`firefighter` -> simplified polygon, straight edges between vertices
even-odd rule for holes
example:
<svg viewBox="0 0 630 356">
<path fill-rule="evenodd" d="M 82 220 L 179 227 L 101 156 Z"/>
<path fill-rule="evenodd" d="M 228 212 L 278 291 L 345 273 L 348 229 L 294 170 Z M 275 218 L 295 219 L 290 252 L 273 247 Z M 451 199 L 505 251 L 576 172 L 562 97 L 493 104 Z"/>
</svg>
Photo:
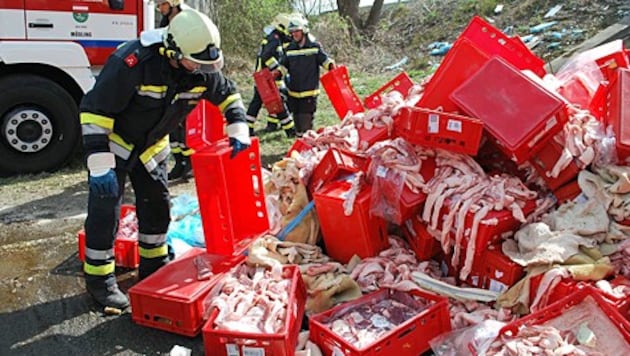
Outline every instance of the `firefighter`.
<svg viewBox="0 0 630 356">
<path fill-rule="evenodd" d="M 309 32 L 307 19 L 297 13 L 292 15 L 288 25 L 288 30 L 293 40 L 287 47 L 279 68 L 280 74 L 273 73 L 277 76 L 288 73 L 290 77 L 288 84 L 288 106 L 294 117 L 297 137 L 301 137 L 306 131 L 313 128 L 314 114 L 316 110 L 319 85 L 320 66 L 327 70 L 335 69 L 335 63 L 323 49 L 321 45 Z"/>
<path fill-rule="evenodd" d="M 264 27 L 265 38 L 261 42 L 260 49 L 256 58 L 255 73 L 266 67 L 273 71 L 277 68 L 281 57 L 283 56 L 284 48 L 290 43 L 291 39 L 287 30 L 290 15 L 283 13 L 276 15 L 271 25 Z M 286 103 L 284 103 L 284 111 L 277 114 L 268 114 L 267 121 L 266 132 L 272 132 L 282 128 L 288 137 L 295 137 L 295 131 L 293 119 L 287 108 Z M 254 92 L 252 100 L 249 105 L 247 111 L 247 117 L 250 130 L 250 135 L 254 135 L 254 124 L 262 105 L 262 100 L 256 86 L 254 86 Z M 284 99 L 286 96 L 286 86 L 282 78 L 277 78 L 276 83 Z"/>
<path fill-rule="evenodd" d="M 172 131 L 169 135 L 171 150 L 175 163 L 172 169 L 168 174 L 168 180 L 173 181 L 181 178 L 186 179 L 192 177 L 192 168 L 190 156 L 194 151 L 185 145 L 185 120 Z M 164 27 L 168 26 L 171 20 L 186 7 L 182 0 L 156 0 L 156 6 L 162 16 L 159 27 Z"/>
<path fill-rule="evenodd" d="M 156 6 L 159 12 L 161 13 L 162 17 L 160 22 L 159 27 L 164 27 L 168 26 L 171 20 L 182 10 L 184 5 L 182 0 L 156 0 Z"/>
<path fill-rule="evenodd" d="M 226 128 L 233 157 L 251 144 L 243 103 L 234 83 L 222 75 L 223 58 L 218 29 L 208 17 L 195 10 L 185 8 L 172 21 L 168 28 L 142 33 L 139 39 L 127 42 L 110 56 L 92 90 L 85 95 L 80 106 L 80 118 L 89 174 L 88 215 L 85 223 L 86 241 L 86 257 L 84 265 L 86 288 L 96 301 L 105 306 L 124 308 L 129 304 L 127 297 L 119 290 L 114 273 L 115 268 L 113 246 L 126 177 L 129 177 L 136 196 L 140 261 L 138 273 L 140 279 L 145 278 L 168 262 L 166 235 L 170 219 L 166 166 L 170 149 L 168 135 L 194 107 L 197 100 L 206 99 L 220 108 L 228 123 Z"/>
</svg>

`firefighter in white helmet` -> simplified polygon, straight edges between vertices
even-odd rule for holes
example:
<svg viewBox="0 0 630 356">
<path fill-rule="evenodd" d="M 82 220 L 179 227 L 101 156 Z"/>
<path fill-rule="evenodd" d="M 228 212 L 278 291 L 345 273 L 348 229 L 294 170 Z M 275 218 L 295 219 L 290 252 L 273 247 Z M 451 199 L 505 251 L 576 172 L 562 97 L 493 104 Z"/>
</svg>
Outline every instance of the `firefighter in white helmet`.
<svg viewBox="0 0 630 356">
<path fill-rule="evenodd" d="M 255 72 L 261 71 L 262 69 L 267 68 L 272 71 L 278 68 L 279 61 L 284 54 L 284 49 L 290 43 L 291 39 L 287 30 L 290 17 L 289 14 L 281 13 L 276 15 L 271 24 L 264 28 L 265 37 L 261 40 L 260 48 L 256 59 Z M 289 112 L 286 103 L 286 86 L 281 76 L 275 81 L 282 95 L 284 110 L 277 114 L 269 114 L 267 117 L 267 125 L 264 131 L 271 132 L 282 128 L 288 137 L 293 137 L 295 133 L 293 118 Z M 250 135 L 254 135 L 254 125 L 262 105 L 262 99 L 256 87 L 254 87 L 253 97 L 247 109 L 247 114 L 248 124 L 250 128 Z"/>
<path fill-rule="evenodd" d="M 183 9 L 186 8 L 182 0 L 156 0 L 155 3 L 158 10 L 161 14 L 162 18 L 160 22 L 159 27 L 166 27 L 174 17 L 176 15 Z"/>
<path fill-rule="evenodd" d="M 168 135 L 191 111 L 198 100 L 205 99 L 219 107 L 228 123 L 227 130 L 233 157 L 251 144 L 246 122 L 244 106 L 234 83 L 222 74 L 223 59 L 218 29 L 207 16 L 191 9 L 185 9 L 174 18 L 168 28 L 142 33 L 139 39 L 125 43 L 110 56 L 92 90 L 85 95 L 80 106 L 80 119 L 87 162 L 89 191 L 87 218 L 85 222 L 86 240 L 84 273 L 87 290 L 99 304 L 124 309 L 129 303 L 126 295 L 119 290 L 114 272 L 115 267 L 113 246 L 126 179 L 130 179 L 135 194 L 140 260 L 138 275 L 143 279 L 169 261 L 166 235 L 170 219 L 169 194 L 167 183 L 167 159 L 170 151 Z"/>
<path fill-rule="evenodd" d="M 321 44 L 309 33 L 308 21 L 301 13 L 293 13 L 287 28 L 292 37 L 292 42 L 286 47 L 285 54 L 280 63 L 279 71 L 290 76 L 288 84 L 288 106 L 294 117 L 297 137 L 301 137 L 307 130 L 313 129 L 314 114 L 317 106 L 317 98 L 319 94 L 319 84 L 320 66 L 329 71 L 335 68 L 335 63 L 323 49 Z"/>
</svg>

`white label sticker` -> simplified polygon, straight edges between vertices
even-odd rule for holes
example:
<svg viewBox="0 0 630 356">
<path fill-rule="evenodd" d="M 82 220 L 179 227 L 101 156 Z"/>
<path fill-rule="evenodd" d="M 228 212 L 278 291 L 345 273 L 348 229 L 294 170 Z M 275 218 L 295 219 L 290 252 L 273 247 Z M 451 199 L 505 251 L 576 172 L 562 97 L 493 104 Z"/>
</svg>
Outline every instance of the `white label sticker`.
<svg viewBox="0 0 630 356">
<path fill-rule="evenodd" d="M 449 119 L 447 123 L 447 130 L 456 132 L 461 133 L 462 133 L 462 122 L 459 120 Z"/>
<path fill-rule="evenodd" d="M 438 133 L 439 131 L 439 115 L 437 114 L 429 114 L 428 121 L 428 133 Z"/>
<path fill-rule="evenodd" d="M 383 166 L 378 166 L 376 173 L 377 177 L 384 178 L 385 178 L 388 170 L 388 168 Z"/>
<path fill-rule="evenodd" d="M 501 293 L 506 290 L 508 289 L 507 285 L 493 279 L 490 279 L 490 281 L 489 290 L 495 292 Z"/>
<path fill-rule="evenodd" d="M 227 356 L 240 356 L 239 350 L 237 345 L 233 344 L 226 344 L 226 346 Z"/>
<path fill-rule="evenodd" d="M 479 277 L 477 276 L 471 276 L 471 284 L 474 286 L 479 286 Z"/>
<path fill-rule="evenodd" d="M 264 356 L 265 354 L 264 349 L 262 348 L 257 348 L 244 346 L 243 349 L 243 356 Z"/>
</svg>

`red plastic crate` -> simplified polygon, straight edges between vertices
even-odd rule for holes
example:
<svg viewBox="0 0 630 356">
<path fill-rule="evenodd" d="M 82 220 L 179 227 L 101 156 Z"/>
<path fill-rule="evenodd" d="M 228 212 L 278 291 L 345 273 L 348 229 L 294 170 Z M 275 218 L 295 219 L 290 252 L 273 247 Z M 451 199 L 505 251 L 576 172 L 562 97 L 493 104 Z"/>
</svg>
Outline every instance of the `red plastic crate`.
<svg viewBox="0 0 630 356">
<path fill-rule="evenodd" d="M 549 293 L 550 293 L 547 299 L 549 305 L 575 292 L 578 288 L 578 282 L 574 280 L 569 278 L 565 278 L 560 281 Z M 540 274 L 531 278 L 530 281 L 529 299 L 530 305 L 534 300 L 539 286 L 544 274 Z M 541 303 L 538 308 L 543 308 L 547 305 Z"/>
<path fill-rule="evenodd" d="M 394 330 L 389 331 L 365 348 L 359 349 L 349 343 L 328 328 L 325 324 L 334 317 L 361 305 L 374 303 L 387 299 L 392 299 L 406 304 L 404 296 L 405 292 L 399 292 L 386 289 L 382 289 L 363 296 L 358 299 L 342 304 L 322 313 L 314 315 L 309 318 L 309 327 L 311 341 L 318 345 L 325 355 L 365 356 L 374 355 L 418 356 L 430 349 L 429 341 L 436 336 L 451 330 L 447 298 L 417 290 L 407 292 L 409 295 L 431 301 L 433 304 L 410 319 L 397 326 Z"/>
<path fill-rule="evenodd" d="M 132 311 L 132 320 L 141 325 L 191 337 L 197 336 L 203 327 L 204 299 L 218 280 L 233 267 L 244 260 L 245 256 L 239 255 L 227 257 L 207 254 L 203 248 L 193 248 L 177 259 L 168 264 L 130 288 L 129 294 Z M 210 265 L 213 274 L 209 278 L 199 280 L 195 259 L 200 259 Z"/>
<path fill-rule="evenodd" d="M 289 149 L 286 155 L 286 157 L 291 157 L 292 153 L 294 152 L 301 153 L 309 150 L 313 148 L 312 146 L 308 144 L 301 138 L 297 138 Z"/>
<path fill-rule="evenodd" d="M 546 183 L 548 188 L 553 191 L 554 191 L 566 183 L 577 178 L 577 176 L 581 170 L 575 159 L 572 159 L 570 164 L 564 169 L 560 173 L 555 179 L 549 175 L 555 164 L 561 156 L 564 148 L 562 145 L 552 138 L 544 145 L 542 149 L 531 158 L 529 161 Z"/>
<path fill-rule="evenodd" d="M 406 107 L 401 109 L 400 113 L 395 119 L 395 128 L 396 134 L 404 138 L 411 143 L 434 148 L 439 148 L 458 153 L 473 155 L 477 154 L 481 141 L 483 130 L 483 122 L 474 118 L 439 111 L 420 108 L 410 108 Z"/>
<path fill-rule="evenodd" d="M 335 260 L 345 264 L 355 254 L 362 258 L 374 256 L 389 246 L 387 227 L 384 219 L 369 214 L 370 208 L 371 186 L 364 186 L 359 192 L 354 202 L 352 214 L 348 217 L 344 213 L 344 202 L 348 196 L 351 184 L 345 181 L 334 181 L 326 185 L 321 189 L 313 194 L 316 209 L 327 254 Z"/>
<path fill-rule="evenodd" d="M 226 137 L 226 133 L 224 129 L 226 120 L 218 107 L 205 100 L 200 100 L 197 105 L 187 117 L 186 122 L 186 145 L 196 151 L 200 151 L 207 148 L 210 145 Z"/>
<path fill-rule="evenodd" d="M 479 16 L 474 16 L 469 24 L 460 36 L 460 38 L 465 38 L 472 42 L 481 50 L 486 54 L 499 56 L 511 64 L 521 70 L 529 70 L 541 78 L 546 74 L 544 61 L 535 55 L 519 37 L 509 37 Z"/>
<path fill-rule="evenodd" d="M 617 298 L 597 289 L 599 293 L 603 296 L 605 300 L 615 307 L 623 318 L 630 321 L 630 296 L 626 296 L 622 298 Z M 620 275 L 611 280 L 610 283 L 611 287 L 614 288 L 618 286 L 625 286 L 630 287 L 630 280 Z"/>
<path fill-rule="evenodd" d="M 473 286 L 486 289 L 497 292 L 503 292 L 515 284 L 525 275 L 523 267 L 513 261 L 508 257 L 502 253 L 501 244 L 493 244 L 484 251 L 481 258 L 475 258 L 471 272 L 467 280 Z"/>
<path fill-rule="evenodd" d="M 581 189 L 578 183 L 577 179 L 564 185 L 553 191 L 555 197 L 559 204 L 562 204 L 566 202 L 574 199 L 582 193 Z"/>
<path fill-rule="evenodd" d="M 432 109 L 441 109 L 447 112 L 455 112 L 460 110 L 448 96 L 462 83 L 486 63 L 490 56 L 485 54 L 467 39 L 459 39 L 453 45 L 444 58 L 426 86 L 423 95 L 415 106 Z"/>
<path fill-rule="evenodd" d="M 616 139 L 616 148 L 619 162 L 624 162 L 630 155 L 630 70 L 623 68 L 619 68 L 616 80 L 610 84 L 609 88 L 608 103 L 608 125 L 612 125 L 614 134 Z"/>
<path fill-rule="evenodd" d="M 138 242 L 137 238 L 127 237 L 119 233 L 118 233 L 114 242 L 114 257 L 116 266 L 126 268 L 137 268 L 139 264 L 139 257 Z M 82 228 L 78 233 L 78 256 L 81 261 L 85 261 L 85 232 Z M 135 205 L 123 204 L 121 208 L 120 216 L 119 220 L 121 220 L 131 213 L 135 213 Z"/>
<path fill-rule="evenodd" d="M 544 67 L 545 63 L 532 52 L 517 38 L 510 38 L 476 15 L 448 52 L 442 62 L 426 87 L 423 95 L 416 106 L 434 109 L 439 107 L 448 112 L 459 110 L 449 96 L 455 89 L 485 64 L 490 57 L 495 56 L 502 57 L 517 68 L 523 70 L 527 69 L 541 77 L 545 74 Z"/>
<path fill-rule="evenodd" d="M 392 91 L 397 91 L 402 94 L 403 98 L 407 97 L 409 93 L 409 90 L 413 87 L 414 83 L 413 82 L 406 72 L 403 71 L 395 77 L 373 93 L 368 96 L 364 99 L 364 104 L 366 108 L 371 109 L 378 107 L 382 104 L 382 96 Z"/>
<path fill-rule="evenodd" d="M 500 58 L 495 57 L 490 60 L 471 77 L 454 91 L 450 96 L 452 100 L 468 114 L 482 120 L 485 127 L 496 141 L 501 149 L 514 161 L 520 164 L 540 150 L 549 139 L 561 131 L 568 118 L 565 104 L 562 99 L 522 73 L 517 69 Z"/>
<path fill-rule="evenodd" d="M 538 311 L 508 324 L 503 327 L 500 332 L 501 335 L 517 335 L 520 328 L 522 327 L 538 325 L 551 325 L 558 328 L 562 331 L 578 327 L 578 324 L 572 322 L 560 324 L 559 322 L 554 323 L 554 320 L 567 313 L 573 308 L 589 299 L 593 301 L 597 307 L 611 322 L 625 341 L 630 345 L 630 322 L 622 317 L 617 310 L 607 303 L 601 295 L 592 287 L 588 285 L 578 289 L 570 295 L 557 301 Z M 611 338 L 614 331 L 607 329 L 591 329 L 599 340 Z M 629 353 L 620 350 L 619 355 L 624 355 Z"/>
<path fill-rule="evenodd" d="M 427 260 L 438 255 L 441 251 L 440 243 L 428 232 L 426 223 L 420 220 L 418 216 L 414 216 L 407 220 L 403 225 L 403 234 L 419 261 Z"/>
<path fill-rule="evenodd" d="M 306 297 L 306 291 L 298 266 L 284 266 L 283 277 L 292 279 L 289 295 L 289 300 L 287 306 L 287 319 L 283 330 L 275 334 L 257 334 L 228 330 L 222 330 L 214 328 L 214 321 L 219 313 L 217 309 L 213 310 L 202 331 L 205 351 L 207 355 L 220 356 L 245 355 L 294 355 L 297 341 L 305 311 Z"/>
<path fill-rule="evenodd" d="M 363 127 L 357 129 L 359 138 L 359 149 L 365 150 L 370 147 L 376 143 L 390 138 L 390 135 L 387 127 L 374 127 L 369 130 Z"/>
<path fill-rule="evenodd" d="M 595 61 L 607 81 L 612 81 L 618 68 L 629 68 L 630 64 L 630 60 L 626 55 L 623 43 L 623 40 L 619 39 L 604 44 L 584 52 L 580 53 L 580 56 Z"/>
<path fill-rule="evenodd" d="M 387 176 L 381 177 L 379 171 L 381 167 L 372 166 L 371 169 L 376 169 L 376 172 L 369 172 L 370 178 L 370 183 L 374 184 L 376 179 L 378 179 L 379 199 L 382 199 L 377 202 L 371 202 L 372 206 L 372 215 L 376 215 L 384 218 L 388 221 L 398 225 L 403 223 L 419 212 L 427 196 L 421 189 L 419 192 L 413 192 L 405 183 L 401 188 L 396 181 L 388 180 Z M 436 165 L 435 158 L 431 157 L 422 160 L 420 174 L 426 183 L 435 176 Z M 375 209 L 375 204 L 381 205 Z"/>
<path fill-rule="evenodd" d="M 350 82 L 350 77 L 348 73 L 348 69 L 343 65 L 339 65 L 334 69 L 329 71 L 320 77 L 320 81 L 329 98 L 332 105 L 340 119 L 343 119 L 350 112 L 356 114 L 364 111 L 361 101 L 355 92 Z"/>
<path fill-rule="evenodd" d="M 366 170 L 370 160 L 364 156 L 360 156 L 354 153 L 334 148 L 330 148 L 324 155 L 320 161 L 315 167 L 309 180 L 308 188 L 311 193 L 316 191 L 323 187 L 325 184 L 345 174 L 350 174 Z"/>
<path fill-rule="evenodd" d="M 475 255 L 480 256 L 488 246 L 500 239 L 502 234 L 514 230 L 520 226 L 521 222 L 515 219 L 512 214 L 511 210 L 507 209 L 498 211 L 492 209 L 479 224 L 477 232 Z M 475 213 L 469 211 L 466 215 L 464 222 L 465 226 L 464 231 L 464 236 L 462 240 L 463 248 L 467 246 L 471 228 L 473 224 Z M 531 200 L 526 203 L 522 210 L 526 217 L 535 210 L 536 204 L 535 200 Z M 444 205 L 441 211 L 442 216 L 448 215 L 450 201 L 447 200 Z M 487 224 L 483 221 L 496 220 L 497 224 Z M 456 228 L 454 226 L 451 230 L 451 234 L 454 238 Z M 463 253 L 461 258 L 464 258 Z"/>
<path fill-rule="evenodd" d="M 256 72 L 253 75 L 256 87 L 260 95 L 262 101 L 269 114 L 276 114 L 282 112 L 284 109 L 284 104 L 274 78 L 269 68 L 264 68 Z"/>
<path fill-rule="evenodd" d="M 230 158 L 232 150 L 227 139 L 217 142 L 204 151 L 197 152 L 191 156 L 197 193 L 200 209 L 207 252 L 213 254 L 229 255 L 244 250 L 258 236 L 266 232 L 269 228 L 261 172 L 261 164 L 258 139 L 254 137 L 249 148 L 241 152 L 234 158 Z"/>
</svg>

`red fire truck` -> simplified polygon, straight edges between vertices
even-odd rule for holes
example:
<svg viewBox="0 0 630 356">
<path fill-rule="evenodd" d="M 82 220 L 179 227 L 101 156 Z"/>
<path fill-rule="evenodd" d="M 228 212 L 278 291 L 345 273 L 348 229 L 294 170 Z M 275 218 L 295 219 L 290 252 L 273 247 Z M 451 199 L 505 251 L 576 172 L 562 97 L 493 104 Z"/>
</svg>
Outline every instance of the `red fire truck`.
<svg viewBox="0 0 630 356">
<path fill-rule="evenodd" d="M 78 105 L 84 93 L 92 87 L 99 70 L 110 53 L 122 42 L 137 37 L 142 30 L 154 28 L 155 19 L 155 7 L 152 0 L 0 0 L 0 176 L 58 170 L 72 158 L 80 142 L 81 133 L 78 117 Z"/>
</svg>

